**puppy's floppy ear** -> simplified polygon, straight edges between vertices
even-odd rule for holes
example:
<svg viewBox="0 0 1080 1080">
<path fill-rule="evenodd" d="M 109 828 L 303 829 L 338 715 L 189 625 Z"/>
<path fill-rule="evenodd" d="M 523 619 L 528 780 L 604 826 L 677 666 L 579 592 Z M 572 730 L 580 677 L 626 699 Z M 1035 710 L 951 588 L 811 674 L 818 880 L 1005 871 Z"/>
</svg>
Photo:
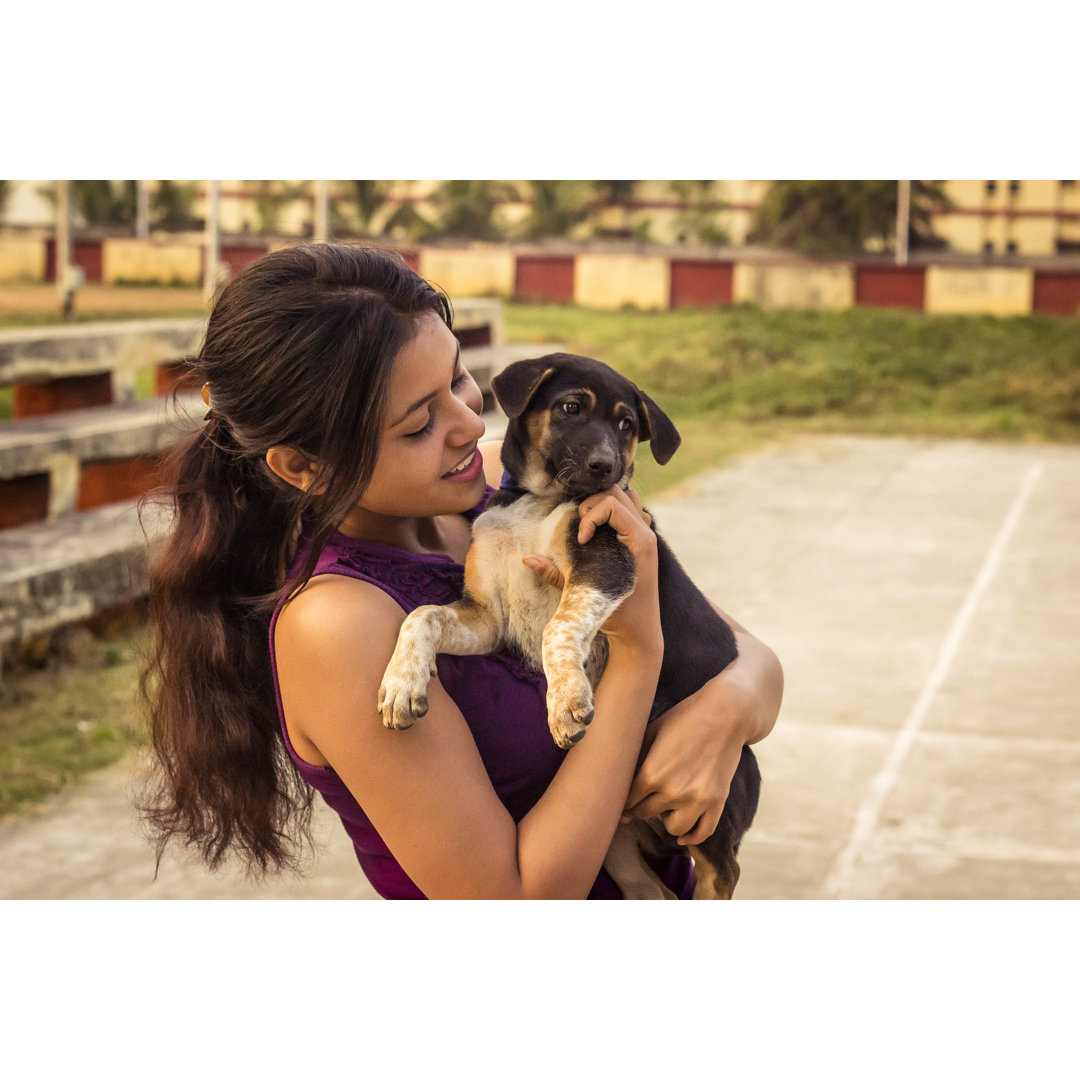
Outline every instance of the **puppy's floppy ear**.
<svg viewBox="0 0 1080 1080">
<path fill-rule="evenodd" d="M 555 370 L 552 356 L 514 362 L 492 379 L 492 390 L 499 405 L 510 419 L 516 418 L 524 412 L 533 396 L 542 384 Z"/>
<path fill-rule="evenodd" d="M 637 408 L 641 433 L 639 437 L 641 441 L 650 441 L 653 456 L 661 466 L 669 461 L 681 443 L 681 438 L 675 426 L 663 411 L 640 389 L 636 388 L 639 400 Z"/>
</svg>

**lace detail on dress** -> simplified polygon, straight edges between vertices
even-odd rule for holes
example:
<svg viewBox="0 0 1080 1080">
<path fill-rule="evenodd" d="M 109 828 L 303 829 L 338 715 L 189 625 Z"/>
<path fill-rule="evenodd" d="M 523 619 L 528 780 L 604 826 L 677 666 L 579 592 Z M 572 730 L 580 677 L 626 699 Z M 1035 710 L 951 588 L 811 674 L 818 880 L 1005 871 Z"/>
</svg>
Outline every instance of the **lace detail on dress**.
<svg viewBox="0 0 1080 1080">
<path fill-rule="evenodd" d="M 334 546 L 334 562 L 363 575 L 398 597 L 408 610 L 427 604 L 443 605 L 455 602 L 462 597 L 464 584 L 464 567 L 449 557 L 437 554 L 420 555 L 362 541 L 353 541 L 340 536 Z M 542 689 L 547 685 L 544 675 L 530 667 L 520 656 L 512 652 L 500 652 L 489 655 L 489 659 L 507 669 L 516 679 Z"/>
<path fill-rule="evenodd" d="M 407 595 L 415 607 L 424 604 L 449 604 L 461 598 L 464 584 L 464 567 L 447 557 L 434 555 L 425 557 L 415 556 L 407 560 L 392 549 L 380 550 L 373 545 L 366 545 L 362 548 L 345 543 L 338 546 L 335 561 L 377 582 L 392 586 L 395 591 Z"/>
</svg>

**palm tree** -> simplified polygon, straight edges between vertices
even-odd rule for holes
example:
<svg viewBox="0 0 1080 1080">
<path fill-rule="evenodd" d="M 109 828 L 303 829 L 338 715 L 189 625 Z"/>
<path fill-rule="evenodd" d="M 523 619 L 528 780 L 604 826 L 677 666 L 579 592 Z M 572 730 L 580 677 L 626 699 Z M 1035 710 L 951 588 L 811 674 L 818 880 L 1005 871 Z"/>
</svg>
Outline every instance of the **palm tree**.
<svg viewBox="0 0 1080 1080">
<path fill-rule="evenodd" d="M 185 231 L 203 228 L 204 221 L 194 215 L 195 202 L 198 196 L 198 181 L 181 182 L 168 180 L 159 180 L 151 201 L 151 215 L 154 227 L 170 231 Z"/>
<path fill-rule="evenodd" d="M 284 181 L 266 180 L 247 180 L 244 185 L 253 196 L 261 234 L 273 234 L 278 230 L 281 213 L 286 206 L 305 196 L 307 192 L 307 185 L 303 182 L 291 184 Z"/>
<path fill-rule="evenodd" d="M 581 223 L 589 215 L 589 181 L 563 180 L 531 180 L 532 209 L 525 226 L 525 234 L 528 239 L 537 239 L 549 236 L 564 236 L 576 225 Z"/>
<path fill-rule="evenodd" d="M 360 234 L 367 237 L 392 236 L 414 239 L 431 230 L 431 223 L 419 213 L 411 202 L 402 202 L 379 221 L 379 217 L 393 201 L 392 182 L 380 180 L 351 180 L 353 203 L 359 223 Z M 344 215 L 338 215 L 339 225 L 345 225 Z"/>
<path fill-rule="evenodd" d="M 898 192 L 898 182 L 890 180 L 775 181 L 757 208 L 753 228 L 749 239 L 773 244 L 813 256 L 858 254 L 864 251 L 868 240 L 876 239 L 889 248 L 895 239 Z M 932 182 L 912 181 L 910 231 L 912 246 L 927 242 L 932 236 L 931 214 L 934 208 L 946 209 L 950 204 L 943 191 Z"/>
<path fill-rule="evenodd" d="M 136 207 L 135 181 L 85 180 L 71 180 L 70 185 L 72 208 L 85 226 L 130 225 L 134 223 Z M 54 184 L 39 189 L 39 193 L 55 206 L 57 197 Z"/>
<path fill-rule="evenodd" d="M 497 240 L 502 238 L 504 230 L 495 222 L 495 214 L 501 203 L 519 200 L 519 192 L 508 182 L 485 180 L 452 180 L 444 183 L 433 196 L 432 201 L 439 211 L 439 220 L 432 235 L 483 240 Z"/>
</svg>

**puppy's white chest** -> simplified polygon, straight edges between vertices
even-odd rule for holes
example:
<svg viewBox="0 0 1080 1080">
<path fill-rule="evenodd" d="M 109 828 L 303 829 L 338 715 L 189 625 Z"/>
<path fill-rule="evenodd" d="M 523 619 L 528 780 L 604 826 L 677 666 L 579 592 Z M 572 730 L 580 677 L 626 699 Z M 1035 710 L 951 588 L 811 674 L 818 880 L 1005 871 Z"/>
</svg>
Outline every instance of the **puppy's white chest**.
<svg viewBox="0 0 1080 1080">
<path fill-rule="evenodd" d="M 509 506 L 493 508 L 480 515 L 473 525 L 473 549 L 470 553 L 470 571 L 478 591 L 497 604 L 504 626 L 504 637 L 540 667 L 543 631 L 558 606 L 561 597 L 560 590 L 545 583 L 521 561 L 527 555 L 542 555 L 551 558 L 565 578 L 569 571 L 566 537 L 571 516 L 576 516 L 576 506 L 561 503 L 553 509 L 532 499 L 520 499 Z"/>
</svg>

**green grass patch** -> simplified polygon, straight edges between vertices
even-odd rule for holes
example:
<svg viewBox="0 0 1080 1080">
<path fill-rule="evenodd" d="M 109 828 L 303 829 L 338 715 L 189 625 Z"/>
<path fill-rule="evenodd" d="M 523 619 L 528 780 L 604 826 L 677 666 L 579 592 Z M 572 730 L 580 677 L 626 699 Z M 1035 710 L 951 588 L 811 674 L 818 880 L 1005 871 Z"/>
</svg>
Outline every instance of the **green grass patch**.
<svg viewBox="0 0 1080 1080">
<path fill-rule="evenodd" d="M 593 355 L 630 376 L 670 414 L 684 435 L 684 446 L 668 468 L 669 474 L 680 455 L 703 456 L 692 447 L 698 439 L 732 453 L 790 433 L 821 432 L 1072 442 L 1080 436 L 1080 319 L 1051 317 L 931 316 L 916 312 L 858 308 L 841 311 L 765 311 L 754 306 L 663 312 L 600 312 L 559 305 L 506 304 L 506 325 L 510 340 L 565 343 L 572 351 Z"/>
<path fill-rule="evenodd" d="M 77 776 L 119 760 L 128 750 L 145 743 L 145 732 L 136 704 L 137 650 L 142 631 L 129 631 L 115 640 L 97 643 L 96 654 L 83 664 L 57 663 L 43 670 L 6 673 L 0 692 L 0 815 L 9 814 L 58 791 Z"/>
</svg>

